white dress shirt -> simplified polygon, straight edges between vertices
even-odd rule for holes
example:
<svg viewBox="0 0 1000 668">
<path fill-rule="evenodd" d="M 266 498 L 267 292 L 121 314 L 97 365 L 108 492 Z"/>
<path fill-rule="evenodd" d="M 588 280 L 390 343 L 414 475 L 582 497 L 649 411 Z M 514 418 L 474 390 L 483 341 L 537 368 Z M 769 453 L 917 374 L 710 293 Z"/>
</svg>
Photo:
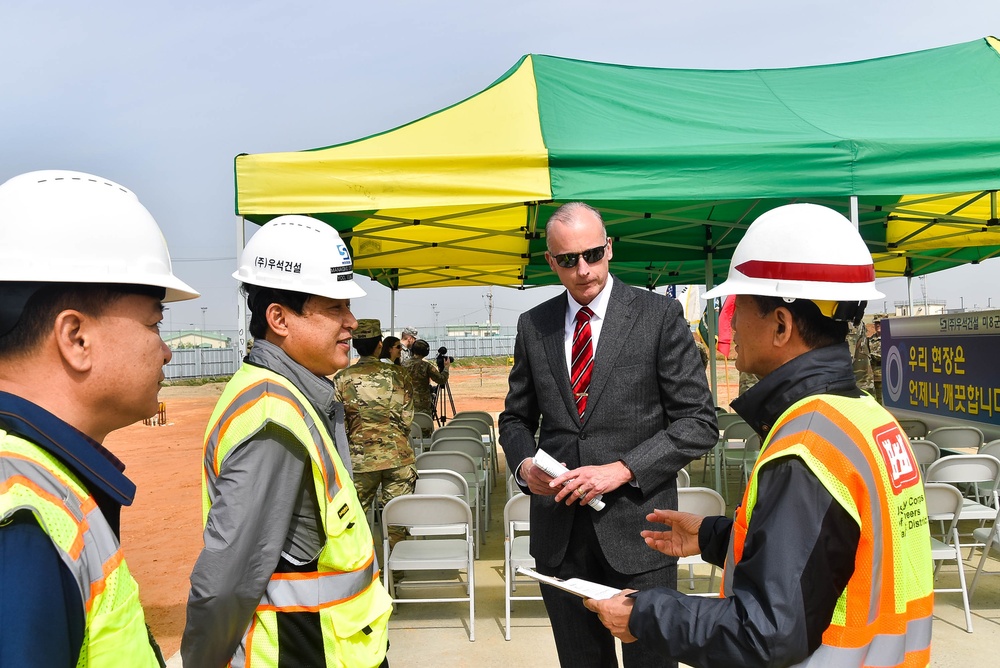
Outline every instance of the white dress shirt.
<svg viewBox="0 0 1000 668">
<path fill-rule="evenodd" d="M 609 274 L 606 283 L 600 293 L 587 305 L 594 314 L 591 318 L 591 331 L 592 349 L 595 359 L 602 327 L 606 314 L 613 282 Z M 584 306 L 578 303 L 567 291 L 568 306 L 565 321 L 564 345 L 567 370 L 572 370 L 572 347 L 576 324 L 576 314 Z"/>
</svg>

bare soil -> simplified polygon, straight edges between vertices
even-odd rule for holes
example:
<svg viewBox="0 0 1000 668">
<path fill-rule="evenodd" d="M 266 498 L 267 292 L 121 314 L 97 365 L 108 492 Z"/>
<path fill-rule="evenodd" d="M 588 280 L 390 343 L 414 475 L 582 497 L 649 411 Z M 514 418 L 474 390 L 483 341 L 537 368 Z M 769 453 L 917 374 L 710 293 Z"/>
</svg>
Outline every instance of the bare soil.
<svg viewBox="0 0 1000 668">
<path fill-rule="evenodd" d="M 188 577 L 202 545 L 201 481 L 203 436 L 214 406 L 223 389 L 222 383 L 196 387 L 172 386 L 163 389 L 159 397 L 166 405 L 166 425 L 148 426 L 138 423 L 111 434 L 105 444 L 126 463 L 128 476 L 137 484 L 138 490 L 134 504 L 122 511 L 122 542 L 128 563 L 138 582 L 147 620 L 165 655 L 169 657 L 178 650 L 185 620 L 185 608 L 189 585 Z M 457 368 L 451 372 L 450 386 L 457 410 L 485 410 L 495 415 L 502 411 L 509 367 L 486 367 L 473 369 Z M 735 393 L 738 374 L 731 369 L 728 384 L 720 383 L 720 400 L 725 406 Z M 724 377 L 720 360 L 720 376 Z M 453 414 L 449 405 L 447 415 Z"/>
</svg>

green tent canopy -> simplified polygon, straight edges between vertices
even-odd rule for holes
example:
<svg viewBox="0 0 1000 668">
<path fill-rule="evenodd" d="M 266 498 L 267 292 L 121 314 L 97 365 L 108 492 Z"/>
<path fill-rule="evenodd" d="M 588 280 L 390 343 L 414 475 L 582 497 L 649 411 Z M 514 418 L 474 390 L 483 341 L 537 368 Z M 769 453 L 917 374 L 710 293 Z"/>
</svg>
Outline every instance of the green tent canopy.
<svg viewBox="0 0 1000 668">
<path fill-rule="evenodd" d="M 351 244 L 356 270 L 392 288 L 473 285 L 535 286 L 557 282 L 544 260 L 544 222 L 559 203 L 583 199 L 601 210 L 615 244 L 611 271 L 636 286 L 717 282 L 725 277 L 732 252 L 749 223 L 766 210 L 793 200 L 823 203 L 854 217 L 875 258 L 878 276 L 915 276 L 1000 255 L 996 193 L 1000 178 L 1000 41 L 990 37 L 972 42 L 867 61 L 786 69 L 733 71 L 644 68 L 529 55 L 483 91 L 448 108 L 398 128 L 349 143 L 306 151 L 236 156 L 236 213 L 257 224 L 289 212 L 314 216 L 337 228 Z"/>
</svg>

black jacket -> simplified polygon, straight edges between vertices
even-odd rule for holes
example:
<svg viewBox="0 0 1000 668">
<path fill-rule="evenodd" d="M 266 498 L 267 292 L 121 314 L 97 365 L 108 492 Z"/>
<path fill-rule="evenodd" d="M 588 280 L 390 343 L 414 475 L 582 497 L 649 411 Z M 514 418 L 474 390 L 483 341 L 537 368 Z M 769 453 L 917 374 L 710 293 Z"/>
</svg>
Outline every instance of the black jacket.
<svg viewBox="0 0 1000 668">
<path fill-rule="evenodd" d="M 741 560 L 733 574 L 733 596 L 723 599 L 692 597 L 665 588 L 637 593 L 629 627 L 639 641 L 655 646 L 663 654 L 693 666 L 788 666 L 802 661 L 820 646 L 823 632 L 830 624 L 837 600 L 852 575 L 860 534 L 858 525 L 800 460 L 791 456 L 765 466 L 759 473 L 758 493 Z M 861 395 L 855 384 L 847 345 L 841 344 L 811 351 L 785 364 L 731 403 L 733 408 L 764 437 L 783 412 L 800 399 L 819 394 Z M 705 518 L 699 536 L 703 559 L 720 566 L 724 564 L 733 522 L 725 517 Z"/>
</svg>

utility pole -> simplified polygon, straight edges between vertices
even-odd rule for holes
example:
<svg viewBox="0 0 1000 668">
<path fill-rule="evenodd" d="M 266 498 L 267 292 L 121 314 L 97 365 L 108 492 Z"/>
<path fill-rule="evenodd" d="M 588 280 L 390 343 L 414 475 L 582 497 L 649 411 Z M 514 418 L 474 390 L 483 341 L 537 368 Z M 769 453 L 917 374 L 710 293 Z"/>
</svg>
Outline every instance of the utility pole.
<svg viewBox="0 0 1000 668">
<path fill-rule="evenodd" d="M 438 339 L 437 323 L 437 319 L 439 311 L 438 311 L 436 303 L 431 303 L 432 313 L 433 313 L 434 331 L 434 337 Z"/>
<path fill-rule="evenodd" d="M 488 313 L 488 335 L 491 336 L 493 335 L 493 299 L 492 286 L 490 286 L 487 295 L 486 294 Z"/>
<path fill-rule="evenodd" d="M 207 307 L 201 307 L 202 317 L 201 340 L 200 347 L 204 347 L 204 337 L 206 325 L 205 326 L 206 321 L 206 317 Z"/>
</svg>

